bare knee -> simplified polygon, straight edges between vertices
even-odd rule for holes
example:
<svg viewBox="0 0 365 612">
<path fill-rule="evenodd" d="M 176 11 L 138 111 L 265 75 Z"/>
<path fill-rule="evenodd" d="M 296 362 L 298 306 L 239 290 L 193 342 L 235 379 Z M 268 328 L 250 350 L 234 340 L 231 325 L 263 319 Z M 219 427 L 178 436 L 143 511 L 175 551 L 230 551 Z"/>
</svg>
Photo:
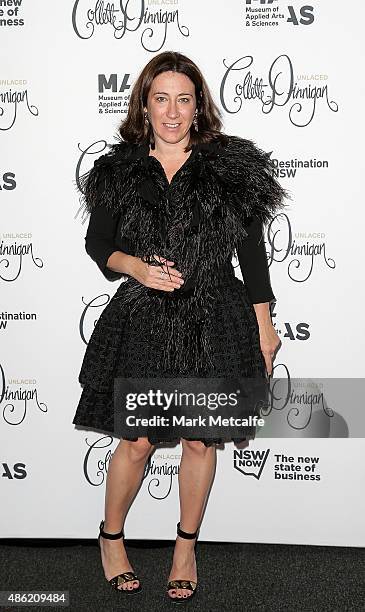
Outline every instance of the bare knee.
<svg viewBox="0 0 365 612">
<path fill-rule="evenodd" d="M 182 438 L 181 441 L 184 452 L 190 453 L 199 456 L 203 457 L 208 455 L 214 451 L 214 446 L 207 447 L 202 441 L 194 440 L 187 440 Z"/>
<path fill-rule="evenodd" d="M 121 440 L 120 444 L 128 454 L 130 460 L 135 462 L 144 461 L 148 458 L 154 447 L 148 440 L 148 438 L 139 437 L 136 441 L 125 440 Z"/>
</svg>

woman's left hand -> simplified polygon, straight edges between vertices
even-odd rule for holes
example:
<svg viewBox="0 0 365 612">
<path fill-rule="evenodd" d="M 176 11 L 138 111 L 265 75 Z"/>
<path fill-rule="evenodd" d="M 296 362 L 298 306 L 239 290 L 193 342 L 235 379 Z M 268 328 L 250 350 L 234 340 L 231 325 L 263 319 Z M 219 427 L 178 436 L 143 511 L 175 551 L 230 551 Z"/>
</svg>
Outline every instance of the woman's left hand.
<svg viewBox="0 0 365 612">
<path fill-rule="evenodd" d="M 273 364 L 272 366 L 273 361 L 276 351 L 281 343 L 280 339 L 274 327 L 271 322 L 265 322 L 265 324 L 259 325 L 260 339 L 260 346 L 262 353 L 264 357 L 267 372 L 270 376 L 272 374 Z"/>
</svg>

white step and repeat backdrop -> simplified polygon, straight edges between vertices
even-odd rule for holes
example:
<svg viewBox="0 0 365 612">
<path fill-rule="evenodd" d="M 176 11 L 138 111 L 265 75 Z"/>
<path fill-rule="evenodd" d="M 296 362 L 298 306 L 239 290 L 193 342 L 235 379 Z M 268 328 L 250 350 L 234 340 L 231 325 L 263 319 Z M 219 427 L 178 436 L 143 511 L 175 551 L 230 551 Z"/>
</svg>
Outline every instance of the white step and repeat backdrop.
<svg viewBox="0 0 365 612">
<path fill-rule="evenodd" d="M 38 0 L 0 0 L 1 67 L 0 72 L 1 205 L 0 314 L 1 411 L 0 415 L 1 517 L 0 537 L 95 537 L 103 511 L 105 483 L 109 460 L 119 440 L 96 432 L 77 429 L 71 424 L 81 390 L 77 378 L 86 345 L 96 320 L 119 285 L 106 280 L 83 249 L 87 220 L 82 219 L 75 180 L 113 140 L 117 127 L 127 110 L 131 86 L 143 65 L 160 50 L 179 50 L 200 64 L 223 115 L 225 132 L 253 139 L 261 148 L 272 152 L 280 181 L 292 194 L 289 211 L 273 224 L 266 236 L 272 284 L 277 300 L 272 317 L 283 344 L 276 358 L 274 376 L 360 379 L 364 376 L 363 289 L 362 245 L 364 218 L 362 203 L 364 170 L 362 102 L 364 95 L 361 0 L 346 5 L 336 0 L 316 0 L 308 5 L 299 0 L 164 1 Z M 259 436 L 243 450 L 229 444 L 218 450 L 217 474 L 201 530 L 201 539 L 230 541 L 357 546 L 365 545 L 364 447 L 361 428 L 351 424 L 344 401 L 334 392 L 330 411 L 316 411 L 322 434 L 307 417 L 307 426 L 288 423 L 288 436 L 279 438 Z M 178 513 L 178 474 L 181 446 L 159 448 L 148 462 L 141 490 L 127 517 L 126 532 L 129 538 L 174 538 Z"/>
</svg>

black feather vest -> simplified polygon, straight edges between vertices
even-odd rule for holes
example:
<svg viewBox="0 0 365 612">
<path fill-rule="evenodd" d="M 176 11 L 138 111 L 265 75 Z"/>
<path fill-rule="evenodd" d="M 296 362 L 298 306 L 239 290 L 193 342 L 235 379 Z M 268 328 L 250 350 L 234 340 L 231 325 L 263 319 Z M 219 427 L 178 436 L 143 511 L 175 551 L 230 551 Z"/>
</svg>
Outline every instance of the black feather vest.
<svg viewBox="0 0 365 612">
<path fill-rule="evenodd" d="M 152 313 L 151 332 L 163 337 L 166 345 L 164 371 L 182 373 L 194 371 L 198 375 L 204 375 L 208 370 L 210 348 L 207 332 L 211 325 L 212 307 L 221 276 L 228 270 L 237 247 L 246 237 L 245 224 L 255 214 L 265 226 L 285 205 L 284 199 L 289 196 L 276 180 L 270 155 L 261 150 L 250 140 L 229 136 L 225 147 L 217 142 L 194 145 L 191 155 L 177 172 L 169 185 L 160 163 L 149 154 L 149 145 L 120 142 L 112 146 L 109 152 L 96 160 L 92 169 L 80 178 L 82 201 L 87 213 L 99 206 L 104 206 L 114 214 L 120 215 L 120 238 L 133 246 L 133 254 L 152 264 L 158 265 L 152 257 L 157 254 L 172 260 L 185 279 L 184 286 L 170 293 L 145 287 L 129 276 L 114 298 L 120 300 L 122 318 L 135 316 L 140 308 L 149 308 Z"/>
</svg>

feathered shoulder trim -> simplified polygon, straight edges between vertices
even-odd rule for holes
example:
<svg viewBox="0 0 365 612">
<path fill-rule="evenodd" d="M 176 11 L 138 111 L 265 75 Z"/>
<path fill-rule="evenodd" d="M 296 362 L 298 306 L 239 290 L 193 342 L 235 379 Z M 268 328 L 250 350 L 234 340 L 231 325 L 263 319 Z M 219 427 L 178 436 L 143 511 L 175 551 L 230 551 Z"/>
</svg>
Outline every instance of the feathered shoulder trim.
<svg viewBox="0 0 365 612">
<path fill-rule="evenodd" d="M 113 211 L 118 210 L 118 201 L 121 195 L 120 190 L 121 183 L 124 187 L 124 195 L 127 199 L 129 195 L 133 198 L 133 193 L 128 194 L 128 189 L 132 189 L 133 181 L 128 180 L 139 158 L 139 145 L 132 144 L 122 141 L 109 146 L 110 150 L 96 159 L 92 168 L 79 177 L 79 189 L 81 196 L 80 200 L 86 212 L 89 213 L 97 206 L 104 206 L 109 210 Z"/>
<path fill-rule="evenodd" d="M 290 193 L 280 185 L 275 176 L 275 167 L 271 157 L 272 152 L 268 153 L 259 148 L 254 141 L 236 136 L 228 136 L 228 140 L 225 146 L 217 148 L 217 154 L 210 162 L 212 169 L 231 197 L 244 207 L 244 212 L 247 217 L 257 216 L 263 224 L 267 224 L 274 216 L 287 207 L 284 199 L 291 199 Z"/>
<path fill-rule="evenodd" d="M 282 187 L 275 177 L 275 167 L 270 157 L 272 153 L 267 153 L 258 147 L 253 141 L 236 136 L 227 136 L 224 145 L 217 141 L 209 143 L 196 145 L 199 155 L 195 157 L 193 165 L 201 178 L 200 190 L 207 189 L 207 200 L 217 199 L 221 190 L 222 196 L 221 206 L 225 202 L 230 203 L 231 207 L 246 218 L 256 215 L 265 226 L 276 214 L 287 206 L 284 201 L 286 198 L 291 199 L 289 192 Z M 123 206 L 135 201 L 136 191 L 140 192 L 143 182 L 146 178 L 141 159 L 148 145 L 134 144 L 122 141 L 110 146 L 109 152 L 98 158 L 91 169 L 80 177 L 79 181 L 81 194 L 81 201 L 88 214 L 97 206 L 104 206 L 112 212 L 120 211 Z M 217 190 L 214 186 L 218 183 L 221 188 Z M 204 199 L 203 191 L 200 196 Z"/>
</svg>

